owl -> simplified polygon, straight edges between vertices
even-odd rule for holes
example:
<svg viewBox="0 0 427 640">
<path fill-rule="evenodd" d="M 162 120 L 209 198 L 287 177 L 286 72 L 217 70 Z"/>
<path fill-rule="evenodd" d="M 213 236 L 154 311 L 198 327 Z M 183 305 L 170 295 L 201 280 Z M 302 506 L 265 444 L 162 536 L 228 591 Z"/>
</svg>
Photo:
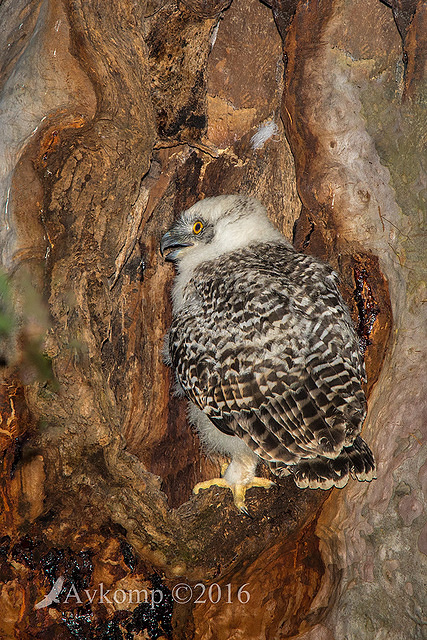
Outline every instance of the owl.
<svg viewBox="0 0 427 640">
<path fill-rule="evenodd" d="M 339 291 L 337 275 L 330 266 L 311 256 L 298 253 L 269 220 L 263 206 L 255 199 L 240 194 L 203 199 L 184 212 L 161 239 L 161 252 L 177 269 L 172 291 L 173 317 L 165 348 L 167 363 L 173 367 L 178 387 L 189 401 L 189 416 L 206 450 L 227 456 L 230 460 L 221 477 L 197 484 L 194 492 L 215 485 L 231 489 L 237 509 L 245 511 L 245 492 L 253 486 L 270 487 L 273 481 L 255 475 L 258 463 L 265 463 L 274 476 L 291 476 L 299 488 L 345 487 L 350 475 L 360 481 L 371 480 L 375 472 L 375 462 L 369 447 L 359 435 L 366 415 L 366 400 L 362 385 L 365 375 L 363 360 L 349 310 Z"/>
</svg>

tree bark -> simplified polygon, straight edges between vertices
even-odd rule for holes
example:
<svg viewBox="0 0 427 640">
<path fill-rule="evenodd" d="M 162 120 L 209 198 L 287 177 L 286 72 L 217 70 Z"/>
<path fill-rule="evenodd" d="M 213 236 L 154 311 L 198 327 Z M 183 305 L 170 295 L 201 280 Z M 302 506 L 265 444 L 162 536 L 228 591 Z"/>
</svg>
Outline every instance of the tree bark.
<svg viewBox="0 0 427 640">
<path fill-rule="evenodd" d="M 422 559 L 427 552 L 426 465 L 422 444 L 425 427 L 425 289 L 422 215 L 425 211 L 425 132 L 427 11 L 424 3 L 335 0 L 262 4 L 255 0 L 186 0 L 181 3 L 83 0 L 7 0 L 0 5 L 1 112 L 0 239 L 5 280 L 1 280 L 1 423 L 0 638 L 298 638 L 321 640 L 424 637 Z M 248 493 L 249 517 L 237 514 L 229 494 L 217 488 L 192 496 L 193 484 L 218 474 L 221 459 L 207 459 L 187 422 L 185 403 L 173 395 L 170 372 L 162 361 L 163 338 L 170 320 L 169 291 L 174 272 L 159 257 L 159 239 L 178 213 L 202 197 L 239 192 L 255 195 L 264 203 L 273 221 L 298 249 L 324 258 L 337 269 L 364 349 L 368 375 L 369 413 L 363 432 L 378 461 L 378 480 L 331 491 L 299 490 L 289 478 L 267 492 L 255 488 Z M 35 607 L 56 583 L 59 601 Z M 132 590 L 146 591 L 147 604 L 131 598 Z"/>
</svg>

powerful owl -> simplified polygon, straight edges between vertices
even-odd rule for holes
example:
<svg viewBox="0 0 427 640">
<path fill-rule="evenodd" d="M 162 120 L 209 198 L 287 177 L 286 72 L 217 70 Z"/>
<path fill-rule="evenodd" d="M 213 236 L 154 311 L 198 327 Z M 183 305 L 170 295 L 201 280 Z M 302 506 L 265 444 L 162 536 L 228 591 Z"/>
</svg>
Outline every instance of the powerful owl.
<svg viewBox="0 0 427 640">
<path fill-rule="evenodd" d="M 349 311 L 338 289 L 338 277 L 331 267 L 313 257 L 296 252 L 291 245 L 270 222 L 264 208 L 257 200 L 241 195 L 231 195 L 204 199 L 185 211 L 161 240 L 161 253 L 176 265 L 177 273 L 172 291 L 173 319 L 166 341 L 166 360 L 175 370 L 177 385 L 189 401 L 189 415 L 207 449 L 227 455 L 232 460 L 219 478 L 195 485 L 195 492 L 214 484 L 232 489 L 236 507 L 245 511 L 245 491 L 252 486 L 270 487 L 272 482 L 254 475 L 261 459 L 274 474 L 281 477 L 291 475 L 299 487 L 321 488 L 344 487 L 350 475 L 359 480 L 372 480 L 376 465 L 371 451 L 359 434 L 366 414 L 366 401 L 361 382 L 365 376 L 363 360 Z"/>
</svg>

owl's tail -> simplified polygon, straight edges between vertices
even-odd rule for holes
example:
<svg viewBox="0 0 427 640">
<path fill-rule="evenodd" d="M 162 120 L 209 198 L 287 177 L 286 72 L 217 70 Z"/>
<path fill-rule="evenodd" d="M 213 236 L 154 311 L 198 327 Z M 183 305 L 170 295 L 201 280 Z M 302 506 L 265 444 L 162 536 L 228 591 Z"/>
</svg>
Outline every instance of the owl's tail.
<svg viewBox="0 0 427 640">
<path fill-rule="evenodd" d="M 291 472 L 298 487 L 303 488 L 314 488 L 329 489 L 334 486 L 341 488 L 347 484 L 350 475 L 354 478 L 360 481 L 370 481 L 376 477 L 375 472 L 375 461 L 372 453 L 365 441 L 358 435 L 352 445 L 348 447 L 343 448 L 340 454 L 334 459 L 330 459 L 320 456 L 311 460 L 302 461 L 293 467 L 287 467 Z"/>
</svg>

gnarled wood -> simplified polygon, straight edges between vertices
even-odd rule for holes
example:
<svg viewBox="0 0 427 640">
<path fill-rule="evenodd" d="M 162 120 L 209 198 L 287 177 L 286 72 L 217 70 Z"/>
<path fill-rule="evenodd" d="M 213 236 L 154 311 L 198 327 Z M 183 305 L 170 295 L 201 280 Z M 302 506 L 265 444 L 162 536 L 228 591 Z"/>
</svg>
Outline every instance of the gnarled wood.
<svg viewBox="0 0 427 640">
<path fill-rule="evenodd" d="M 404 36 L 396 28 L 392 10 L 378 2 L 273 2 L 271 8 L 254 0 L 227 2 L 112 2 L 68 0 L 63 4 L 20 0 L 0 5 L 2 167 L 0 177 L 0 245 L 14 303 L 15 327 L 2 344 L 3 384 L 0 398 L 2 470 L 0 557 L 0 637 L 86 638 L 121 637 L 225 638 L 304 637 L 308 639 L 369 638 L 386 630 L 391 639 L 420 634 L 421 578 L 417 565 L 427 549 L 422 493 L 426 466 L 421 453 L 425 400 L 422 396 L 423 293 L 420 212 L 426 204 L 422 190 L 422 101 L 425 94 L 422 5 L 402 3 Z M 163 336 L 170 320 L 169 293 L 173 269 L 159 258 L 158 241 L 175 216 L 201 197 L 241 191 L 259 197 L 277 225 L 300 248 L 328 260 L 337 268 L 366 352 L 370 412 L 364 432 L 379 461 L 378 479 L 369 486 L 353 482 L 340 492 L 300 491 L 288 478 L 267 492 L 255 488 L 248 493 L 249 518 L 237 513 L 227 492 L 215 488 L 192 497 L 193 484 L 218 473 L 220 460 L 207 460 L 187 422 L 184 401 L 172 396 L 170 373 L 162 361 Z M 100 584 L 112 594 L 138 589 L 163 597 L 153 605 L 100 599 Z M 57 605 L 34 608 L 60 576 L 66 580 Z M 178 582 L 194 589 L 189 602 L 173 600 L 171 590 Z M 97 590 L 92 603 L 67 596 L 72 584 L 80 595 Z M 207 587 L 205 602 L 195 603 L 198 581 Z M 208 594 L 211 583 L 222 589 L 218 602 Z M 243 585 L 250 597 L 247 603 L 235 599 Z M 400 34 L 409 60 L 404 70 Z"/>
</svg>

